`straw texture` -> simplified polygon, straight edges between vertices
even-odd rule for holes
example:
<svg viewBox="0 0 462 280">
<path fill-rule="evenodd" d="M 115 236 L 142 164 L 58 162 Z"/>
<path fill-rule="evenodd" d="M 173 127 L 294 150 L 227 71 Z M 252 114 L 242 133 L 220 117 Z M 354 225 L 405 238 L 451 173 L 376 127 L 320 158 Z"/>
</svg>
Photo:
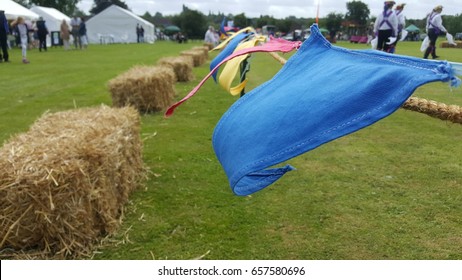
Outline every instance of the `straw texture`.
<svg viewBox="0 0 462 280">
<path fill-rule="evenodd" d="M 113 79 L 109 81 L 108 86 L 112 99 L 113 107 L 133 106 L 141 112 L 145 113 L 164 110 L 172 103 L 175 95 L 175 90 L 174 85 L 176 78 L 174 71 L 171 67 L 165 66 L 135 66 Z"/>
<path fill-rule="evenodd" d="M 0 258 L 28 258 L 11 252 L 25 252 L 25 254 L 35 254 L 40 258 L 76 258 L 90 255 L 92 247 L 99 239 L 115 231 L 120 224 L 124 205 L 128 200 L 129 195 L 137 186 L 145 174 L 142 159 L 142 143 L 140 137 L 140 120 L 138 112 L 133 108 L 127 107 L 119 109 L 103 106 L 98 108 L 79 109 L 55 113 L 46 113 L 33 124 L 28 132 L 12 137 L 0 150 L 0 235 Z"/>
<path fill-rule="evenodd" d="M 462 124 L 462 107 L 455 105 L 449 105 L 431 100 L 428 100 L 423 98 L 411 97 L 404 103 L 402 108 L 426 114 L 431 117 L 456 123 Z"/>
<path fill-rule="evenodd" d="M 180 56 L 176 57 L 167 57 L 163 58 L 158 61 L 158 64 L 163 66 L 167 66 L 171 67 L 174 71 L 176 76 L 176 80 L 179 82 L 186 82 L 190 81 L 194 79 L 193 70 L 193 60 L 192 56 Z"/>
<path fill-rule="evenodd" d="M 193 58 L 194 66 L 195 67 L 196 67 L 200 66 L 206 62 L 207 58 L 204 54 L 204 51 L 200 50 L 186 50 L 188 51 L 183 51 L 179 53 L 183 56 L 190 56 Z"/>
<path fill-rule="evenodd" d="M 449 42 L 448 41 L 444 41 L 440 43 L 440 47 L 443 48 L 462 48 L 462 41 L 455 41 L 456 45 L 449 44 Z"/>
<path fill-rule="evenodd" d="M 197 46 L 192 48 L 193 51 L 201 51 L 203 52 L 206 59 L 210 58 L 209 57 L 209 48 L 206 46 Z"/>
</svg>

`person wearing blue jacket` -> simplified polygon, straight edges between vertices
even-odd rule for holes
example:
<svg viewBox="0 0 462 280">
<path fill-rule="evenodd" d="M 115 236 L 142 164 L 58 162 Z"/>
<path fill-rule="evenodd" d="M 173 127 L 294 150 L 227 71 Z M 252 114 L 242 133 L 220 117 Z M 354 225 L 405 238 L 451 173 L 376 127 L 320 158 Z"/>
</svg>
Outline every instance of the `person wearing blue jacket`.
<svg viewBox="0 0 462 280">
<path fill-rule="evenodd" d="M 4 11 L 0 11 L 0 46 L 2 53 L 0 53 L 0 63 L 4 61 L 5 62 L 9 62 L 8 46 L 7 41 L 7 37 L 9 33 L 9 28 L 8 24 Z"/>
</svg>

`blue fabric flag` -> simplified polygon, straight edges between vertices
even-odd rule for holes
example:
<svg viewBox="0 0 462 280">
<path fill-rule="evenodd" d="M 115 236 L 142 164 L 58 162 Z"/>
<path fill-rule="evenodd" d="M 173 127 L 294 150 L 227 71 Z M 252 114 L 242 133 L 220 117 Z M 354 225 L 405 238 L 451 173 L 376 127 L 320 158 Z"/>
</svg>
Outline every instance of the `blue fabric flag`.
<svg viewBox="0 0 462 280">
<path fill-rule="evenodd" d="M 456 83 L 461 81 L 454 76 L 450 64 L 442 61 L 432 61 L 369 50 L 365 51 L 350 50 L 333 46 L 321 35 L 317 26 L 313 24 L 310 36 L 277 74 L 269 81 L 248 93 L 234 103 L 222 117 L 214 130 L 213 139 L 213 147 L 218 158 L 224 169 L 233 192 L 238 195 L 248 195 L 267 187 L 293 168 L 289 165 L 278 168 L 273 166 L 313 149 L 323 144 L 368 126 L 389 115 L 399 108 L 418 87 L 429 82 L 440 81 Z"/>
</svg>

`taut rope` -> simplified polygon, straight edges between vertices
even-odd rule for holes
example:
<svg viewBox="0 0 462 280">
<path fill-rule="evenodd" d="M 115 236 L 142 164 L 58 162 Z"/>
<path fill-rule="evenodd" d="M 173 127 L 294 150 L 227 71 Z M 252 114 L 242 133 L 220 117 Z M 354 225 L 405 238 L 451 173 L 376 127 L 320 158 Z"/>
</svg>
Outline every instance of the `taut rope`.
<svg viewBox="0 0 462 280">
<path fill-rule="evenodd" d="M 410 110 L 426 114 L 432 117 L 457 123 L 462 124 L 462 107 L 455 105 L 449 105 L 431 100 L 420 98 L 414 97 L 410 97 L 402 106 L 403 109 Z"/>
</svg>

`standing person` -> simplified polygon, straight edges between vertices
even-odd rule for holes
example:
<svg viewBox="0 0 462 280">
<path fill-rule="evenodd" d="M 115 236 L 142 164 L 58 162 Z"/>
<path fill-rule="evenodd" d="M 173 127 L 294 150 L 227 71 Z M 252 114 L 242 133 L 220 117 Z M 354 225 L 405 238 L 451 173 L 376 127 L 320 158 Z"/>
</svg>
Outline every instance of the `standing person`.
<svg viewBox="0 0 462 280">
<path fill-rule="evenodd" d="M 143 26 L 140 26 L 140 42 L 144 43 L 144 30 Z"/>
<path fill-rule="evenodd" d="M 215 36 L 214 28 L 213 26 L 209 26 L 209 27 L 205 34 L 204 39 L 205 43 L 211 44 L 211 45 L 215 46 L 217 42 Z"/>
<path fill-rule="evenodd" d="M 69 27 L 65 19 L 63 19 L 61 24 L 60 27 L 60 36 L 63 41 L 64 49 L 65 50 L 69 50 L 70 47 L 69 46 L 70 34 Z"/>
<path fill-rule="evenodd" d="M 41 53 L 42 49 L 43 48 L 46 52 L 47 50 L 47 46 L 46 39 L 49 32 L 46 26 L 45 22 L 41 16 L 38 21 L 36 23 L 38 39 L 39 39 L 39 50 Z"/>
<path fill-rule="evenodd" d="M 0 53 L 0 63 L 4 61 L 5 62 L 9 62 L 8 45 L 7 41 L 7 37 L 9 33 L 9 28 L 7 20 L 3 10 L 1 10 L 0 13 L 0 46 L 2 53 Z"/>
<path fill-rule="evenodd" d="M 137 22 L 136 29 L 137 43 L 140 43 L 140 27 L 138 23 Z"/>
<path fill-rule="evenodd" d="M 17 28 L 21 46 L 22 50 L 22 62 L 25 64 L 31 63 L 30 62 L 27 58 L 28 38 L 28 29 L 29 29 L 23 17 L 18 17 L 17 20 L 16 20 L 12 22 L 12 26 Z"/>
<path fill-rule="evenodd" d="M 87 31 L 85 22 L 83 16 L 80 21 L 79 34 L 81 46 L 79 47 L 82 48 L 86 49 L 88 45 L 87 35 Z"/>
<path fill-rule="evenodd" d="M 377 18 L 374 25 L 374 32 L 378 37 L 377 50 L 382 50 L 386 52 L 390 52 L 390 47 L 387 43 L 391 37 L 397 36 L 398 26 L 398 20 L 396 15 L 393 11 L 392 8 L 395 3 L 394 1 L 384 1 L 384 10 Z"/>
<path fill-rule="evenodd" d="M 403 13 L 404 6 L 407 4 L 403 3 L 398 5 L 395 8 L 395 13 L 397 17 L 398 23 L 398 30 L 396 35 L 397 39 L 391 47 L 391 53 L 394 53 L 395 51 L 396 46 L 402 35 L 402 30 L 404 29 L 405 25 L 405 17 Z"/>
<path fill-rule="evenodd" d="M 436 42 L 439 34 L 448 32 L 444 26 L 443 27 L 441 13 L 443 8 L 440 4 L 433 9 L 433 10 L 427 17 L 426 31 L 430 41 L 429 45 L 424 53 L 424 57 L 426 60 L 431 53 L 433 59 L 440 57 L 436 55 Z"/>
<path fill-rule="evenodd" d="M 75 49 L 83 47 L 81 45 L 81 44 L 79 32 L 81 21 L 81 19 L 75 15 L 71 20 L 71 33 L 74 41 L 74 45 Z"/>
</svg>

